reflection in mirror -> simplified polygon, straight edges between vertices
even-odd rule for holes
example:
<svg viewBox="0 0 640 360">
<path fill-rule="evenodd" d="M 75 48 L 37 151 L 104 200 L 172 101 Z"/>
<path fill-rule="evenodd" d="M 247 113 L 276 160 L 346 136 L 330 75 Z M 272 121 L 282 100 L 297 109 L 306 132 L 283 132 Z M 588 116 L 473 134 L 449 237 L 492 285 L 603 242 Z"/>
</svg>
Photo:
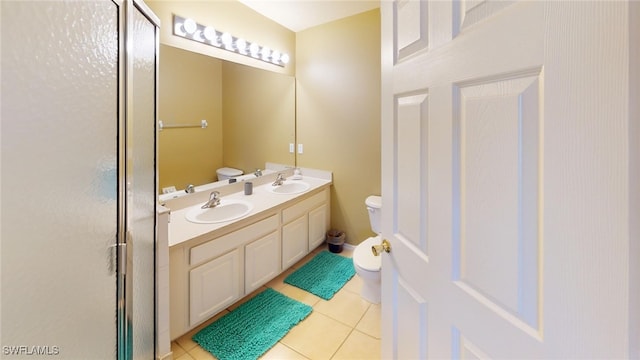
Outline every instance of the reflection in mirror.
<svg viewBox="0 0 640 360">
<path fill-rule="evenodd" d="M 217 181 L 216 170 L 223 167 L 237 168 L 248 174 L 270 162 L 295 166 L 295 154 L 289 153 L 289 144 L 295 143 L 295 81 L 293 77 L 230 62 L 164 45 L 160 45 L 158 120 L 162 121 L 165 127 L 159 134 L 159 190 L 172 186 L 179 190 L 186 188 L 188 184 L 200 185 Z M 199 127 L 201 120 L 206 120 L 208 125 L 205 129 Z M 185 127 L 167 127 L 176 125 Z"/>
</svg>

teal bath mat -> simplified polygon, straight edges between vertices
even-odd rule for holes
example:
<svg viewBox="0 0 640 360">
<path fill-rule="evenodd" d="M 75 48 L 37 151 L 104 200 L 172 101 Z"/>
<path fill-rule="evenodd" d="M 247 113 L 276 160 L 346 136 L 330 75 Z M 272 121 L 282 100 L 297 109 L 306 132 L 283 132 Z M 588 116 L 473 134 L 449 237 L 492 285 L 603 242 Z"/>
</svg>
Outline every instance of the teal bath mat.
<svg viewBox="0 0 640 360">
<path fill-rule="evenodd" d="M 262 292 L 194 335 L 191 339 L 220 360 L 233 359 L 243 360 L 258 358 L 273 346 L 294 326 L 309 315 L 313 311 L 311 307 L 288 297 L 270 288 Z"/>
<path fill-rule="evenodd" d="M 342 288 L 346 282 L 352 278 L 355 274 L 352 259 L 331 253 L 327 251 L 322 251 L 302 267 L 287 277 L 284 282 L 302 289 L 322 298 L 328 300 L 332 298 L 336 292 Z"/>
</svg>

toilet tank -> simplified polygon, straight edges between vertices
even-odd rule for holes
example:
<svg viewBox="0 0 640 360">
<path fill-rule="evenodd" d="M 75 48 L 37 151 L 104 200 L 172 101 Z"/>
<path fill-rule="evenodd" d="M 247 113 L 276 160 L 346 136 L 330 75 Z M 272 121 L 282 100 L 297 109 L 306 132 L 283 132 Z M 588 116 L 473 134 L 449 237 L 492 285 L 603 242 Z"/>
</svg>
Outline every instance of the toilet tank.
<svg viewBox="0 0 640 360">
<path fill-rule="evenodd" d="M 377 234 L 381 234 L 381 209 L 382 201 L 381 203 L 382 198 L 379 196 L 375 196 L 373 195 L 366 198 L 365 203 L 367 207 L 369 215 L 370 224 L 372 231 Z"/>
<path fill-rule="evenodd" d="M 236 169 L 234 168 L 224 167 L 216 170 L 218 181 L 225 180 L 242 175 L 243 174 L 242 170 Z"/>
</svg>

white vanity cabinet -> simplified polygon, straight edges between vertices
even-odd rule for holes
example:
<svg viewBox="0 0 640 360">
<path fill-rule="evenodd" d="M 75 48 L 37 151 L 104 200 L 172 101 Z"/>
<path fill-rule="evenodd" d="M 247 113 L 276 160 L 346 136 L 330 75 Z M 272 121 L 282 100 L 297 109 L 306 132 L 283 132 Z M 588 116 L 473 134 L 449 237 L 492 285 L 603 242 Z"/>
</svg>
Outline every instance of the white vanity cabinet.
<svg viewBox="0 0 640 360">
<path fill-rule="evenodd" d="M 216 231 L 200 235 L 170 248 L 170 327 L 171 339 L 176 339 L 265 284 L 277 276 L 322 243 L 329 224 L 329 187 L 325 186 L 315 191 L 300 196 L 300 200 L 290 200 L 230 225 L 223 231 Z"/>
<path fill-rule="evenodd" d="M 197 245 L 186 245 L 170 248 L 170 278 L 171 338 L 174 339 L 211 317 L 243 297 L 251 287 L 257 288 L 281 272 L 280 264 L 280 229 L 279 212 L 275 212 L 263 219 L 249 224 L 227 234 L 204 241 L 200 240 Z"/>
<path fill-rule="evenodd" d="M 329 226 L 329 189 L 327 188 L 322 191 L 283 210 L 282 213 L 282 264 L 283 268 L 288 268 L 299 260 L 324 241 L 326 232 Z"/>
</svg>

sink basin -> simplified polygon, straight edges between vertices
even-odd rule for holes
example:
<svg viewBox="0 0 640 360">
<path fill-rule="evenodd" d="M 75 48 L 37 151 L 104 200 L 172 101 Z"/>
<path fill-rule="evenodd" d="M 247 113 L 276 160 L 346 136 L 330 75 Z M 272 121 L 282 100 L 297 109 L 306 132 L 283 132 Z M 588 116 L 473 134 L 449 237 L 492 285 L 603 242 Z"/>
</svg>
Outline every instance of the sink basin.
<svg viewBox="0 0 640 360">
<path fill-rule="evenodd" d="M 309 183 L 298 181 L 285 181 L 282 185 L 278 186 L 267 185 L 268 191 L 278 194 L 294 194 L 301 193 L 309 189 L 310 187 Z"/>
<path fill-rule="evenodd" d="M 185 218 L 189 221 L 194 223 L 207 224 L 218 223 L 238 219 L 248 214 L 253 209 L 253 205 L 251 203 L 237 199 L 221 199 L 220 204 L 215 207 L 203 209 L 201 208 L 202 204 L 195 206 L 185 214 Z"/>
</svg>

